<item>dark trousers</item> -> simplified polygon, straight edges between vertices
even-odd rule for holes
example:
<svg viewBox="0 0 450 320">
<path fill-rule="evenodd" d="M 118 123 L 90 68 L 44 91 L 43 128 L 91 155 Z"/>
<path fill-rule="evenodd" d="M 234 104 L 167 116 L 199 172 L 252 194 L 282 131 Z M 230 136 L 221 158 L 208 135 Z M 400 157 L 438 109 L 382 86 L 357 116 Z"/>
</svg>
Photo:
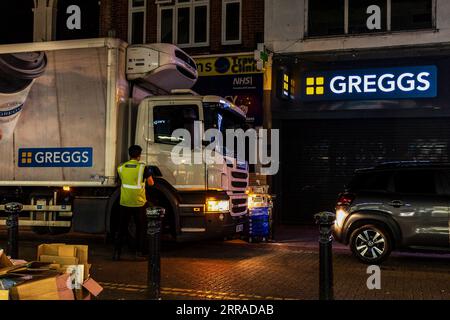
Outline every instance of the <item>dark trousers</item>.
<svg viewBox="0 0 450 320">
<path fill-rule="evenodd" d="M 136 230 L 135 237 L 136 235 L 136 251 L 141 253 L 145 253 L 147 247 L 145 239 L 146 239 L 147 218 L 146 217 L 146 206 L 140 207 L 130 207 L 120 206 L 119 220 L 118 231 L 115 238 L 115 250 L 120 256 L 121 250 L 124 240 L 128 238 L 128 229 L 130 218 L 134 219 Z"/>
</svg>

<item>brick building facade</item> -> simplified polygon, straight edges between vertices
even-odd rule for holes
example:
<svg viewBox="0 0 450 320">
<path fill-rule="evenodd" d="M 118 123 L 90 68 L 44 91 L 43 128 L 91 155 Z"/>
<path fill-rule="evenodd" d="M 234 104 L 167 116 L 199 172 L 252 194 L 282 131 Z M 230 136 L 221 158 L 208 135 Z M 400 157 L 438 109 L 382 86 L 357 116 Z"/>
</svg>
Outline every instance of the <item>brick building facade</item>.
<svg viewBox="0 0 450 320">
<path fill-rule="evenodd" d="M 191 54 L 210 54 L 240 52 L 250 52 L 256 49 L 257 42 L 264 42 L 264 0 L 246 0 L 238 1 L 241 5 L 241 43 L 235 44 L 222 44 L 222 32 L 223 0 L 208 0 L 209 21 L 208 25 L 209 31 L 209 45 L 183 47 L 184 50 Z M 126 41 L 129 41 L 129 0 L 101 0 L 100 11 L 100 37 L 113 35 Z M 156 4 L 154 0 L 141 1 L 146 3 L 146 11 L 145 42 L 151 43 L 155 42 L 159 42 L 158 32 L 159 28 L 158 23 L 158 6 L 164 6 L 161 4 Z M 173 0 L 173 4 L 180 0 Z"/>
</svg>

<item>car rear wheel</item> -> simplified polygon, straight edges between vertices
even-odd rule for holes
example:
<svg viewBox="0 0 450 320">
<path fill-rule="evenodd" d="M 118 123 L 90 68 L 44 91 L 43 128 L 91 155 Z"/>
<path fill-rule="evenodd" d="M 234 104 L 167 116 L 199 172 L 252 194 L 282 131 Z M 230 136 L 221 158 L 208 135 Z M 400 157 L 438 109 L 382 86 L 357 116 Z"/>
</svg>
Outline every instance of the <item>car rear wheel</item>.
<svg viewBox="0 0 450 320">
<path fill-rule="evenodd" d="M 353 232 L 351 236 L 350 243 L 351 249 L 354 255 L 360 260 L 365 263 L 372 264 L 378 264 L 384 261 L 390 254 L 392 247 L 392 242 L 389 233 L 382 227 L 374 225 L 364 225 Z"/>
</svg>

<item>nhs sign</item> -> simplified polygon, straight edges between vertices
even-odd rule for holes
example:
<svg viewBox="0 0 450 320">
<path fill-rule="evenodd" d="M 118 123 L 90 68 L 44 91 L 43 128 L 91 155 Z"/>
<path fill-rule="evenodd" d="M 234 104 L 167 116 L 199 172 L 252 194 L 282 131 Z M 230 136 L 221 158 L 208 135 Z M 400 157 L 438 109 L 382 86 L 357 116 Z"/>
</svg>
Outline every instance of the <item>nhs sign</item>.
<svg viewBox="0 0 450 320">
<path fill-rule="evenodd" d="M 332 100 L 359 100 L 392 99 L 427 98 L 433 98 L 437 96 L 437 66 L 413 66 L 411 67 L 402 67 L 348 70 L 339 71 L 309 72 L 302 77 L 301 94 L 302 100 L 309 101 Z"/>
</svg>

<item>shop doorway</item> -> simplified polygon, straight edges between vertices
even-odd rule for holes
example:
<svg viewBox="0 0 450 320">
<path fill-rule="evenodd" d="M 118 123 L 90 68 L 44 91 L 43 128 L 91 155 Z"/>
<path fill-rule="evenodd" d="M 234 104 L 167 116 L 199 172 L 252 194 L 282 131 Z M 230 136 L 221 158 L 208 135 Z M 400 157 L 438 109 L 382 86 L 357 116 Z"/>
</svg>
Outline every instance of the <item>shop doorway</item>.
<svg viewBox="0 0 450 320">
<path fill-rule="evenodd" d="M 323 210 L 332 210 L 337 197 L 351 177 L 355 169 L 369 167 L 386 161 L 409 161 L 414 160 L 444 162 L 449 162 L 450 138 L 450 120 L 445 118 L 434 119 L 363 119 L 341 120 L 286 120 L 281 123 L 281 171 L 278 176 L 280 188 L 278 198 L 282 203 L 280 209 L 280 219 L 282 223 L 290 224 L 301 223 L 312 223 L 314 214 Z"/>
</svg>

